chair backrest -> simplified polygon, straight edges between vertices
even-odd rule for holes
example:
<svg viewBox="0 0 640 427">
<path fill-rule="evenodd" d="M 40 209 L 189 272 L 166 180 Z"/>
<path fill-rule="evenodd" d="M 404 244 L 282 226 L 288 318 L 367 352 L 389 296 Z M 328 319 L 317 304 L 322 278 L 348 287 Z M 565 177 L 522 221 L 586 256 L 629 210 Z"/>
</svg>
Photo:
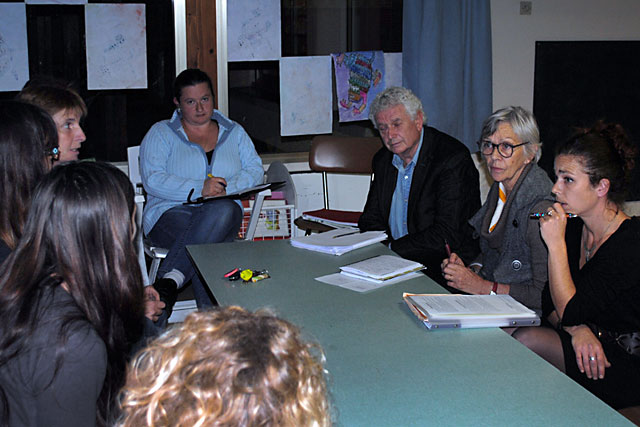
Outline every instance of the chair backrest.
<svg viewBox="0 0 640 427">
<path fill-rule="evenodd" d="M 382 146 L 382 142 L 380 138 L 376 137 L 341 137 L 326 135 L 313 137 L 311 148 L 309 155 L 309 166 L 312 171 L 322 172 L 323 187 L 324 207 L 329 209 L 329 197 L 327 173 L 358 174 L 372 175 L 372 160 L 374 155 Z"/>
<path fill-rule="evenodd" d="M 143 279 L 143 283 L 146 287 L 150 282 L 147 270 L 144 254 L 143 236 L 142 225 L 142 215 L 145 201 L 145 197 L 142 191 L 142 183 L 139 166 L 139 146 L 135 146 L 127 148 L 128 164 L 128 175 L 136 193 L 135 199 L 136 207 L 136 224 L 139 230 L 136 243 L 138 250 L 139 262 Z"/>
<path fill-rule="evenodd" d="M 140 172 L 139 161 L 139 156 L 140 146 L 132 146 L 127 148 L 128 172 L 129 178 L 137 192 L 138 188 L 142 185 L 142 181 Z"/>
<path fill-rule="evenodd" d="M 309 165 L 312 170 L 322 172 L 365 174 L 371 174 L 372 170 L 371 165 L 374 154 L 382 147 L 382 142 L 380 138 L 376 137 L 339 137 L 327 135 L 313 137 L 311 148 L 309 155 Z"/>
<path fill-rule="evenodd" d="M 297 206 L 297 196 L 294 183 L 288 170 L 282 162 L 277 161 L 270 164 L 266 174 L 266 182 L 284 182 L 285 184 L 276 190 L 283 193 L 286 203 Z"/>
<path fill-rule="evenodd" d="M 479 173 L 479 181 L 480 189 L 481 203 L 485 203 L 490 188 L 494 181 L 490 174 L 485 161 L 482 155 L 478 152 L 470 154 L 476 167 Z"/>
</svg>

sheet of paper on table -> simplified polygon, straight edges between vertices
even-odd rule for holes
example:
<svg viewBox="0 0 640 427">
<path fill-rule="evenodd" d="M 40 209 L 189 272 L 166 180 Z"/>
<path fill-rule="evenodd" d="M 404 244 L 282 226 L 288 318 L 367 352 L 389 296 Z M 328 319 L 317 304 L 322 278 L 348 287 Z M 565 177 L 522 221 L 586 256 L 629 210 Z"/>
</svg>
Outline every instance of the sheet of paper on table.
<svg viewBox="0 0 640 427">
<path fill-rule="evenodd" d="M 422 274 L 417 272 L 413 272 L 390 279 L 380 283 L 365 280 L 352 277 L 339 273 L 335 273 L 315 278 L 318 281 L 358 292 L 365 292 L 381 288 L 385 286 L 401 282 L 422 276 Z"/>
</svg>

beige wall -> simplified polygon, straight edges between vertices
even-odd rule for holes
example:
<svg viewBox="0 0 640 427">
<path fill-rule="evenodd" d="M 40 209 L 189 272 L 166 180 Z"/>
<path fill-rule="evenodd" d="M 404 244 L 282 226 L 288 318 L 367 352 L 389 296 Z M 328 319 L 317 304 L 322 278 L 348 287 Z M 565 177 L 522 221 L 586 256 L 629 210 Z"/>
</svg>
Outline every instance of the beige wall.
<svg viewBox="0 0 640 427">
<path fill-rule="evenodd" d="M 532 0 L 532 15 L 519 15 L 519 0 L 491 0 L 493 68 L 493 110 L 508 105 L 520 105 L 529 109 L 533 109 L 533 95 L 535 48 L 535 41 L 598 40 L 640 40 L 640 0 Z"/>
</svg>

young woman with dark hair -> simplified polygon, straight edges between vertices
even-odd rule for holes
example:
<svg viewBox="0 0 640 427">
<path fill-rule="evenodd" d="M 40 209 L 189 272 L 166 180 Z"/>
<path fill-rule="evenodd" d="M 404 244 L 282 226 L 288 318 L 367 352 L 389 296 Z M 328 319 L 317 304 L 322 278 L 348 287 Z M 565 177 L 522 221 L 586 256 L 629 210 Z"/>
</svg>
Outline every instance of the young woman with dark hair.
<svg viewBox="0 0 640 427">
<path fill-rule="evenodd" d="M 637 150 L 619 125 L 600 123 L 575 135 L 559 147 L 555 160 L 555 172 L 557 179 L 552 189 L 557 201 L 540 220 L 541 235 L 548 248 L 549 283 L 543 295 L 543 309 L 554 328 L 521 328 L 513 335 L 519 340 L 610 405 L 617 409 L 640 405 L 640 268 L 640 218 L 627 216 L 622 209 Z M 567 213 L 576 214 L 579 218 L 567 219 Z"/>
<path fill-rule="evenodd" d="M 198 205 L 183 206 L 190 194 L 196 197 L 220 196 L 257 185 L 262 182 L 264 172 L 261 161 L 249 136 L 241 126 L 214 109 L 214 95 L 211 81 L 206 73 L 198 69 L 188 69 L 181 72 L 175 80 L 173 101 L 176 109 L 171 119 L 161 121 L 153 125 L 143 139 L 140 149 L 140 168 L 143 184 L 148 196 L 143 217 L 144 232 L 154 245 L 169 249 L 166 259 L 161 263 L 154 286 L 167 305 L 160 323 L 164 323 L 170 313 L 179 288 L 191 281 L 198 308 L 210 307 L 213 303 L 207 288 L 197 275 L 186 250 L 186 245 L 234 241 L 241 224 L 243 211 L 239 202 L 225 198 Z"/>
<path fill-rule="evenodd" d="M 33 105 L 15 101 L 1 101 L 0 106 L 0 177 L 2 184 L 0 191 L 0 264 L 15 247 L 20 236 L 29 207 L 33 190 L 41 178 L 51 169 L 53 157 L 57 156 L 58 144 L 56 128 L 50 116 L 43 110 Z"/>
<path fill-rule="evenodd" d="M 74 162 L 58 166 L 42 179 L 35 192 L 22 237 L 5 264 L 0 267 L 0 413 L 5 424 L 14 425 L 84 426 L 97 425 L 110 425 L 116 417 L 115 397 L 124 382 L 127 356 L 131 343 L 138 339 L 143 322 L 143 289 L 134 244 L 136 229 L 134 221 L 135 209 L 133 189 L 127 177 L 115 167 L 103 163 Z"/>
</svg>

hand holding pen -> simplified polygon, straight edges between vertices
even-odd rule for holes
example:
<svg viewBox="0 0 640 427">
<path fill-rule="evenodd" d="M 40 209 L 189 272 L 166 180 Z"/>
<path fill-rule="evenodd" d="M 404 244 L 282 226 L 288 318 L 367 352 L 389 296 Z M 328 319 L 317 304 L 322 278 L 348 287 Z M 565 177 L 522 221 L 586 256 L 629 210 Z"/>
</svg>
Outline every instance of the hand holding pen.
<svg viewBox="0 0 640 427">
<path fill-rule="evenodd" d="M 566 227 L 567 219 L 574 217 L 567 213 L 561 204 L 556 202 L 552 206 L 551 205 L 543 215 L 539 217 L 541 235 L 548 248 L 554 245 L 564 244 L 564 240 Z"/>
<path fill-rule="evenodd" d="M 547 217 L 552 215 L 554 211 L 546 211 L 548 212 L 536 213 L 531 213 L 529 216 L 530 219 L 536 219 L 538 220 L 546 216 Z M 578 217 L 578 215 L 571 213 L 565 213 L 565 217 L 568 218 L 574 218 Z"/>
<path fill-rule="evenodd" d="M 206 197 L 215 196 L 225 195 L 226 191 L 227 183 L 225 179 L 221 177 L 216 177 L 209 173 L 205 179 L 202 192 L 202 196 Z"/>
</svg>

